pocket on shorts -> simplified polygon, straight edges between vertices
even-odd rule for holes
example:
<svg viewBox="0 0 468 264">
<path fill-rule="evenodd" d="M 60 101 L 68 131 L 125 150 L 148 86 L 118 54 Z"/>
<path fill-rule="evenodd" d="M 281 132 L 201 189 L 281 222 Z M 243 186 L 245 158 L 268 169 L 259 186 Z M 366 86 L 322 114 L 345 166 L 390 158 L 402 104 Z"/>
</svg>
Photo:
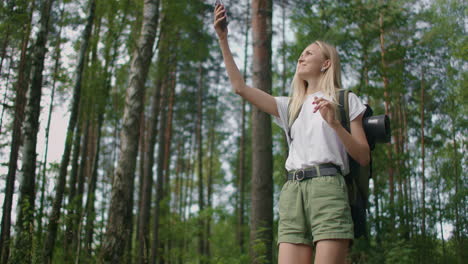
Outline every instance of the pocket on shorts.
<svg viewBox="0 0 468 264">
<path fill-rule="evenodd" d="M 295 206 L 296 194 L 297 193 L 292 190 L 288 190 L 291 188 L 291 181 L 289 181 L 284 184 L 280 193 L 279 202 L 279 215 L 280 219 L 284 220 L 288 218 L 291 218 L 291 211 Z"/>
<path fill-rule="evenodd" d="M 338 191 L 343 193 L 346 192 L 346 184 L 345 180 L 341 174 L 337 174 L 337 175 L 330 176 L 326 176 L 318 177 L 313 180 L 317 181 L 314 183 L 327 189 L 332 188 Z"/>
</svg>

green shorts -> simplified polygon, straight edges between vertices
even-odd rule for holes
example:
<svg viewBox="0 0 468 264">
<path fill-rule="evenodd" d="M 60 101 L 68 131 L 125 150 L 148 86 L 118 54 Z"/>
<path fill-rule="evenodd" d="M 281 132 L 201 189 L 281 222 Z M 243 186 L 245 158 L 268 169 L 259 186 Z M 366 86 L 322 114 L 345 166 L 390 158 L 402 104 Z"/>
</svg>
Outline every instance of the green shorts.
<svg viewBox="0 0 468 264">
<path fill-rule="evenodd" d="M 313 247 L 318 240 L 327 239 L 351 239 L 351 244 L 354 237 L 353 224 L 350 207 L 348 201 L 347 188 L 344 177 L 340 174 L 332 176 L 321 176 L 310 179 L 305 179 L 301 181 L 293 180 L 288 180 L 283 186 L 280 194 L 279 203 L 279 221 L 277 247 L 282 242 L 307 244 Z"/>
</svg>

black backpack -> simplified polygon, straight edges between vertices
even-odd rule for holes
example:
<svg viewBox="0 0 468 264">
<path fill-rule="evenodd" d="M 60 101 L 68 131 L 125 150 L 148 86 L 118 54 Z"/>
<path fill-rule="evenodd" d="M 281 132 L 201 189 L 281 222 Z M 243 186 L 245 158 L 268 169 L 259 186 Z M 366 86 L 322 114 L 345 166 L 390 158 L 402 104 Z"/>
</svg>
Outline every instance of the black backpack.
<svg viewBox="0 0 468 264">
<path fill-rule="evenodd" d="M 346 175 L 344 175 L 348 191 L 348 195 L 354 227 L 354 235 L 356 239 L 362 236 L 367 237 L 367 217 L 369 190 L 369 180 L 372 176 L 372 154 L 371 156 L 370 163 L 366 166 L 362 166 L 357 162 L 348 154 L 349 167 L 350 172 Z M 337 96 L 340 106 L 336 108 L 335 116 L 341 123 L 344 128 L 350 133 L 350 127 L 348 97 L 350 90 L 337 90 Z M 373 112 L 369 105 L 366 104 L 366 108 L 363 119 L 372 116 Z M 369 146 L 371 151 L 375 148 L 375 142 L 369 142 Z M 291 126 L 288 126 L 287 135 L 290 139 Z M 288 106 L 288 116 L 289 118 L 290 104 L 290 100 Z M 294 119 L 294 120 L 298 117 L 299 110 Z"/>
</svg>

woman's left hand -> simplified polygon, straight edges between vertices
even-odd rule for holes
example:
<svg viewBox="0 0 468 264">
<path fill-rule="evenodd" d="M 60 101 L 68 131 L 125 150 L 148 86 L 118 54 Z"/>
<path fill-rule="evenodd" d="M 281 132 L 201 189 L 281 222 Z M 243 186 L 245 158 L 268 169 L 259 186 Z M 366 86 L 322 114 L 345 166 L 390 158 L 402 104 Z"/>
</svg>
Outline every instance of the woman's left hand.
<svg viewBox="0 0 468 264">
<path fill-rule="evenodd" d="M 338 124 L 339 126 L 339 121 L 335 119 L 335 112 L 336 106 L 331 102 L 323 98 L 314 97 L 314 101 L 311 103 L 316 105 L 313 112 L 320 111 L 320 113 L 323 119 L 333 128 L 335 128 Z"/>
</svg>

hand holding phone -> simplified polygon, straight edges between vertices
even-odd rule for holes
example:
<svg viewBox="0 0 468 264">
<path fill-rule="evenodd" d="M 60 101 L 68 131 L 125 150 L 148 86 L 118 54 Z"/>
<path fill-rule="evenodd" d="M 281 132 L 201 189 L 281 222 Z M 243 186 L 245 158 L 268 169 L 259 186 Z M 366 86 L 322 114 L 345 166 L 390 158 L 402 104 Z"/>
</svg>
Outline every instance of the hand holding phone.
<svg viewBox="0 0 468 264">
<path fill-rule="evenodd" d="M 228 23 L 227 18 L 227 12 L 224 5 L 220 0 L 216 0 L 215 3 L 215 15 L 214 26 L 219 36 L 218 28 L 222 31 L 226 31 L 227 34 L 227 27 Z"/>
</svg>

